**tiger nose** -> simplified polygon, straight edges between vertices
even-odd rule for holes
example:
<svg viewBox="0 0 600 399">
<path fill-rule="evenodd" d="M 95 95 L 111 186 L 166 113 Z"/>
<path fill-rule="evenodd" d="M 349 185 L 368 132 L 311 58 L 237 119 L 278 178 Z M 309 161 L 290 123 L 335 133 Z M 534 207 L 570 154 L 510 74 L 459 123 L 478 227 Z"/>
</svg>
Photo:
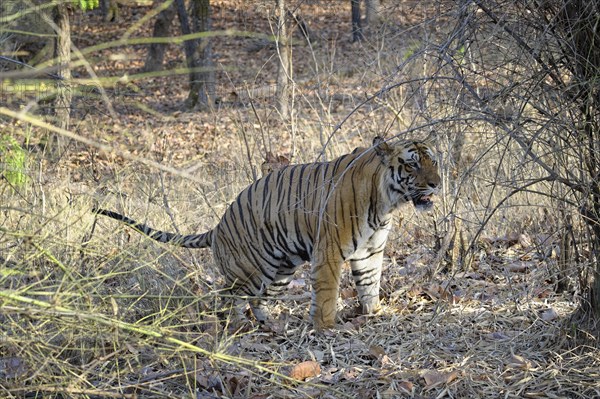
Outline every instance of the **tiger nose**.
<svg viewBox="0 0 600 399">
<path fill-rule="evenodd" d="M 427 184 L 430 188 L 434 190 L 438 190 L 440 188 L 441 184 L 441 179 L 437 171 L 433 171 L 433 175 L 430 177 L 428 182 L 427 183 Z"/>
</svg>

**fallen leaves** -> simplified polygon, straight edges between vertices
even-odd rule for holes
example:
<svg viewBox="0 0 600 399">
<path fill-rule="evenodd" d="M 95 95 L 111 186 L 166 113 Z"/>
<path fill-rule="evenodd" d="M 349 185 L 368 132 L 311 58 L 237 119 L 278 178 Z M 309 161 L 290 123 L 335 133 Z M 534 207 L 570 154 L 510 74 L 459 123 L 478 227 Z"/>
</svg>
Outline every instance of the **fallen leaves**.
<svg viewBox="0 0 600 399">
<path fill-rule="evenodd" d="M 376 359 L 386 355 L 386 351 L 385 350 L 382 346 L 377 345 L 373 345 L 369 347 L 369 354 L 375 358 Z"/>
<path fill-rule="evenodd" d="M 414 390 L 414 385 L 412 382 L 408 381 L 401 381 L 398 383 L 398 387 L 402 393 L 410 395 L 413 394 Z"/>
<path fill-rule="evenodd" d="M 514 262 L 510 263 L 505 266 L 505 270 L 509 272 L 518 273 L 526 273 L 530 271 L 530 269 L 534 266 L 534 262 L 530 262 L 518 261 L 519 262 Z"/>
<path fill-rule="evenodd" d="M 320 364 L 315 361 L 304 361 L 292 367 L 289 373 L 289 377 L 296 380 L 300 381 L 304 381 L 308 379 L 313 378 L 317 376 L 321 373 L 321 369 Z"/>
<path fill-rule="evenodd" d="M 551 308 L 541 312 L 540 317 L 543 321 L 549 322 L 559 318 L 559 315 L 555 309 Z"/>
<path fill-rule="evenodd" d="M 516 369 L 527 370 L 531 369 L 532 365 L 531 361 L 530 361 L 522 356 L 516 355 L 512 352 L 510 356 L 508 359 L 506 364 L 508 368 Z"/>
<path fill-rule="evenodd" d="M 426 283 L 428 284 L 413 285 L 408 292 L 408 296 L 414 298 L 425 297 L 431 300 L 440 300 L 455 304 L 461 301 L 460 292 L 454 292 L 448 287 L 448 283 L 443 285 L 435 283 Z"/>
<path fill-rule="evenodd" d="M 378 361 L 382 369 L 391 368 L 393 365 L 393 363 L 382 346 L 377 345 L 373 345 L 369 347 L 369 353 L 372 357 Z"/>
<path fill-rule="evenodd" d="M 426 370 L 421 373 L 421 377 L 425 380 L 425 390 L 430 390 L 439 386 L 448 384 L 455 380 L 455 379 L 459 377 L 460 373 L 458 370 L 455 370 L 447 372 L 441 372 L 434 370 Z"/>
</svg>

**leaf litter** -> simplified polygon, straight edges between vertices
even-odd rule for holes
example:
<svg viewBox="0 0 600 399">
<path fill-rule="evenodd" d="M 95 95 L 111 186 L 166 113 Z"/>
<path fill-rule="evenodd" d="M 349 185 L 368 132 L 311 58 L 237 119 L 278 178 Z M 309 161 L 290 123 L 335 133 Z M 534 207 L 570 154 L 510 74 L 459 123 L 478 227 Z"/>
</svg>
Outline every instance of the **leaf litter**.
<svg viewBox="0 0 600 399">
<path fill-rule="evenodd" d="M 414 229 L 413 239 L 388 245 L 382 290 L 383 310 L 374 316 L 358 316 L 352 312 L 357 302 L 349 273 L 345 274 L 340 298 L 341 314 L 337 329 L 322 335 L 312 332 L 307 314 L 310 300 L 308 275 L 294 279 L 289 297 L 273 304 L 275 328 L 266 332 L 252 326 L 232 333 L 227 322 L 204 306 L 189 306 L 167 319 L 169 331 L 216 353 L 239 356 L 270 368 L 270 374 L 251 366 L 212 360 L 160 343 L 114 332 L 118 342 L 99 334 L 93 346 L 88 339 L 53 330 L 52 322 L 29 309 L 4 306 L 0 313 L 4 321 L 18 312 L 26 328 L 8 332 L 8 323 L 2 325 L 6 340 L 1 342 L 0 387 L 19 396 L 28 384 L 37 383 L 49 393 L 58 385 L 69 386 L 70 394 L 129 397 L 180 397 L 191 388 L 197 397 L 265 398 L 418 397 L 600 397 L 600 353 L 596 347 L 569 347 L 570 330 L 564 325 L 575 308 L 572 297 L 556 294 L 549 276 L 548 259 L 531 257 L 532 246 L 538 245 L 535 237 L 519 233 L 484 237 L 472 269 L 455 273 L 433 273 L 428 269 L 434 256 L 429 248 L 414 244 L 433 241 L 420 229 Z M 226 166 L 220 154 L 236 147 L 226 137 L 215 140 L 218 132 L 235 131 L 236 117 L 226 115 L 213 122 L 198 123 L 196 115 L 176 113 L 153 120 L 129 112 L 103 138 L 135 153 L 157 158 L 165 155 L 164 142 L 175 156 L 167 162 L 183 163 L 200 160 L 214 163 L 217 168 Z M 157 90 L 155 101 L 173 104 L 174 97 L 184 101 L 181 86 L 161 84 L 160 79 L 148 80 L 149 87 L 168 87 L 171 91 Z M 110 154 L 97 154 L 96 165 L 111 176 L 121 160 Z M 266 154 L 267 168 L 290 162 L 285 156 Z M 124 307 L 109 295 L 107 314 L 119 314 Z M 28 357 L 27 348 L 46 356 L 43 362 Z M 77 358 L 74 348 L 88 348 L 87 357 Z M 119 265 L 119 254 L 106 252 L 109 260 Z M 51 326 L 48 335 L 36 332 L 40 326 Z M 162 306 L 152 313 L 158 320 L 165 310 Z M 67 384 L 61 376 L 80 376 Z M 33 339 L 24 341 L 22 331 L 29 331 Z M 85 134 L 94 135 L 90 126 L 82 125 Z M 71 331 L 85 327 L 72 322 Z M 286 376 L 299 382 L 288 386 Z M 56 351 L 69 356 L 67 362 Z M 230 43 L 239 47 L 240 39 Z M 160 132 L 158 140 L 151 132 Z M 289 153 L 283 147 L 277 153 Z"/>
<path fill-rule="evenodd" d="M 306 384 L 277 391 L 283 397 L 293 397 L 293 392 L 313 397 L 353 397 L 352 392 L 361 392 L 362 397 L 402 397 L 422 394 L 426 397 L 539 397 L 539 392 L 550 392 L 553 397 L 569 397 L 575 394 L 592 395 L 599 391 L 597 380 L 600 376 L 600 358 L 596 349 L 577 351 L 561 346 L 566 336 L 563 322 L 574 309 L 574 303 L 559 295 L 541 298 L 529 295 L 533 281 L 545 285 L 547 269 L 542 262 L 529 264 L 528 279 L 512 278 L 521 275 L 521 271 L 507 272 L 503 264 L 491 262 L 488 270 L 464 274 L 459 280 L 442 272 L 431 279 L 424 267 L 409 273 L 395 274 L 396 264 L 387 264 L 382 289 L 387 296 L 380 314 L 365 317 L 346 311 L 336 330 L 318 335 L 311 330 L 307 314 L 310 298 L 296 297 L 295 305 L 287 301 L 274 302 L 275 311 L 288 315 L 286 328 L 272 334 L 248 334 L 238 338 L 244 345 L 243 356 L 258 360 L 272 359 L 296 366 L 283 366 L 283 374 Z M 347 294 L 340 297 L 340 304 L 345 311 L 356 305 L 356 296 Z M 407 252 L 426 251 L 426 248 L 406 248 Z M 347 272 L 343 278 L 348 285 L 351 277 Z M 397 262 L 401 262 L 402 256 L 396 256 Z M 489 295 L 479 295 L 484 289 Z M 506 278 L 514 280 L 505 285 Z"/>
</svg>

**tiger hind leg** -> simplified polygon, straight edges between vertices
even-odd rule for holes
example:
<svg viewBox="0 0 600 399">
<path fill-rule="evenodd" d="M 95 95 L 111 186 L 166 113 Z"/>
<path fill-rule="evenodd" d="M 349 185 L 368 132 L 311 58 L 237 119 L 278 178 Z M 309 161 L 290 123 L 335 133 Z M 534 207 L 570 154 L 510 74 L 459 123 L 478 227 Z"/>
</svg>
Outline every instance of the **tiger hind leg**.
<svg viewBox="0 0 600 399">
<path fill-rule="evenodd" d="M 292 279 L 294 274 L 295 268 L 281 267 L 270 285 L 266 288 L 261 296 L 250 301 L 250 306 L 254 315 L 254 316 L 259 323 L 264 324 L 269 320 L 271 313 L 269 310 L 269 303 L 273 298 L 277 298 L 287 287 Z"/>
</svg>

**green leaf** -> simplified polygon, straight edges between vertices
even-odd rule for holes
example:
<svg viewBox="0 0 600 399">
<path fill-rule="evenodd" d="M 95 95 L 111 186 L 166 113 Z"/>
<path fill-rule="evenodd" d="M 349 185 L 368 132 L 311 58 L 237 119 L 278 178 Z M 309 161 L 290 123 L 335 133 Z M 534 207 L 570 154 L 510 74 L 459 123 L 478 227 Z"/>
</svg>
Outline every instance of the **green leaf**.
<svg viewBox="0 0 600 399">
<path fill-rule="evenodd" d="M 84 11 L 91 10 L 96 8 L 99 7 L 99 0 L 79 0 L 79 7 Z M 73 0 L 73 3 L 76 4 L 78 0 Z"/>
<path fill-rule="evenodd" d="M 18 142 L 13 138 L 9 136 L 0 136 L 0 153 L 2 156 L 3 161 L 0 165 L 0 171 L 8 182 L 15 187 L 20 187 L 26 184 L 28 180 L 28 175 L 26 174 L 27 154 L 25 150 L 21 148 Z"/>
</svg>

